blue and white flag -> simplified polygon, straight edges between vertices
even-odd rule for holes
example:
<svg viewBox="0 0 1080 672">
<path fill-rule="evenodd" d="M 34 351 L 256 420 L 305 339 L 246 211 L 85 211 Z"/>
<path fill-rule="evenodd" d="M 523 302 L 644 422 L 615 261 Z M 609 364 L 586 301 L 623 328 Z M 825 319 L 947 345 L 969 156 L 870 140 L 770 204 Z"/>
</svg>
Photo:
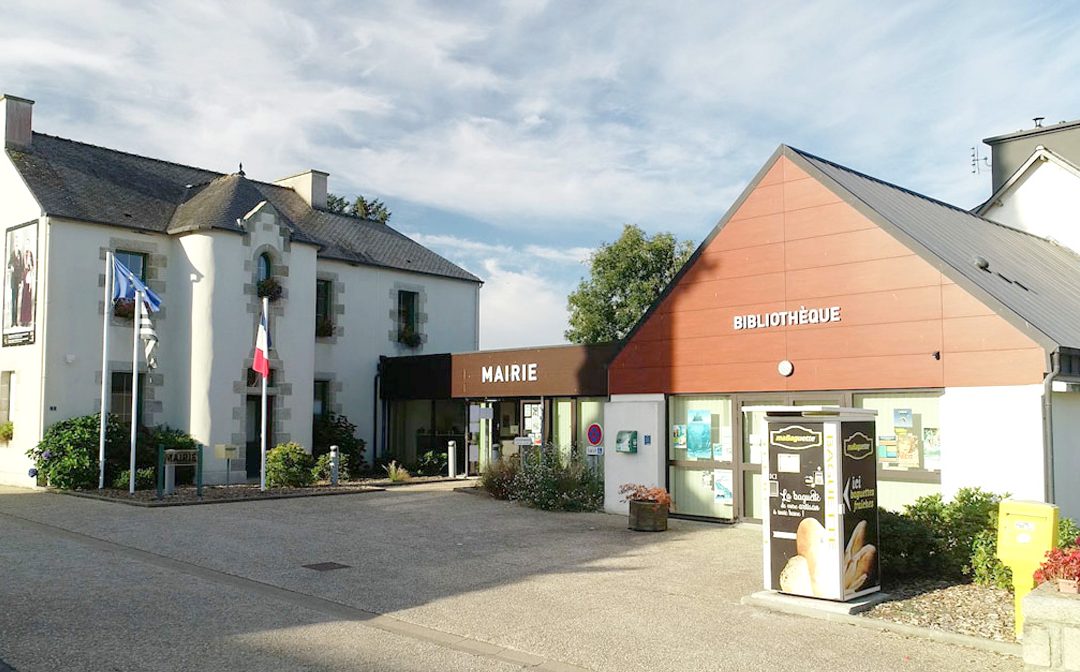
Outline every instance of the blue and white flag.
<svg viewBox="0 0 1080 672">
<path fill-rule="evenodd" d="M 161 307 L 161 299 L 151 290 L 130 270 L 113 255 L 113 273 L 114 277 L 113 288 L 113 300 L 123 299 L 134 300 L 137 291 L 143 293 L 145 305 L 152 312 L 158 312 Z"/>
</svg>

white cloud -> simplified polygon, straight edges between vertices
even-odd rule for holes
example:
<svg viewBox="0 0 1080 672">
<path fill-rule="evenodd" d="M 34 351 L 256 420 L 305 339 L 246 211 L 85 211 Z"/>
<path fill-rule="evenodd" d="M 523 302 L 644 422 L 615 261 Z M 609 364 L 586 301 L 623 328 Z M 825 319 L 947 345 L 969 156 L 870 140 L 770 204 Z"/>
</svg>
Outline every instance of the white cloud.
<svg viewBox="0 0 1080 672">
<path fill-rule="evenodd" d="M 581 264 L 593 251 L 588 248 L 558 249 L 529 244 L 523 248 L 479 241 L 451 235 L 410 232 L 408 236 L 479 276 L 485 283 L 481 291 L 481 343 L 484 348 L 516 347 L 565 343 L 563 335 L 568 326 L 567 296 L 587 269 Z"/>
<path fill-rule="evenodd" d="M 566 294 L 556 289 L 548 279 L 535 272 L 508 269 L 499 260 L 489 259 L 484 264 L 485 285 L 481 291 L 481 346 L 485 349 L 557 344 L 565 342 L 563 334 L 567 327 Z"/>
<path fill-rule="evenodd" d="M 398 0 L 317 3 L 249 2 L 130 3 L 120 0 L 8 1 L 0 25 L 0 64 L 6 92 L 35 99 L 35 127 L 41 131 L 222 171 L 233 171 L 241 160 L 250 176 L 270 180 L 311 167 L 328 170 L 336 193 L 372 195 L 458 215 L 499 228 L 501 245 L 455 229 L 457 240 L 430 241 L 479 275 L 495 270 L 484 291 L 498 299 L 495 278 L 564 295 L 581 273 L 588 247 L 616 237 L 624 222 L 700 240 L 781 141 L 957 205 L 971 206 L 988 196 L 989 176 L 969 174 L 968 151 L 984 137 L 1029 125 L 1036 114 L 1053 121 L 1080 117 L 1080 90 L 1070 84 L 1080 65 L 1080 15 L 1067 6 L 975 2 L 882 4 L 827 0 L 811 3 L 638 2 L 633 4 L 524 0 L 496 4 Z M 546 325 L 565 318 L 561 301 L 543 303 Z"/>
</svg>

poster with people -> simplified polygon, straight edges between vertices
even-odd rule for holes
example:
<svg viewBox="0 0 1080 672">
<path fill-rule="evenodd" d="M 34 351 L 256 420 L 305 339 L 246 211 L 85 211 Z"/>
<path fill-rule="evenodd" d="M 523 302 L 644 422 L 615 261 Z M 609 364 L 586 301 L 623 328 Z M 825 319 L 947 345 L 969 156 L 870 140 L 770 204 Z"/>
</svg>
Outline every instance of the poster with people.
<svg viewBox="0 0 1080 672">
<path fill-rule="evenodd" d="M 34 342 L 36 310 L 37 252 L 37 221 L 19 226 L 6 231 L 5 252 L 7 260 L 3 304 L 3 319 L 2 342 L 4 346 L 11 345 L 29 344 Z"/>
</svg>

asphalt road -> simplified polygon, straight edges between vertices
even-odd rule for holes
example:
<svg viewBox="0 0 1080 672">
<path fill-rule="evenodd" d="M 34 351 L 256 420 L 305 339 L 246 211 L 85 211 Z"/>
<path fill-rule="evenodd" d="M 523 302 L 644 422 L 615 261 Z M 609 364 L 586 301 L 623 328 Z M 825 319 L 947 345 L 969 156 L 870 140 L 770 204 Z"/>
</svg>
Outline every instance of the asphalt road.
<svg viewBox="0 0 1080 672">
<path fill-rule="evenodd" d="M 544 513 L 432 485 L 367 494 L 188 507 L 144 509 L 59 495 L 0 488 L 0 658 L 20 672 L 40 670 L 521 670 L 673 671 L 712 670 L 1020 670 L 1019 659 L 849 625 L 764 612 L 738 602 L 760 586 L 760 532 L 676 520 L 664 534 L 630 533 L 618 515 Z M 320 572 L 302 565 L 332 561 L 347 567 Z"/>
</svg>

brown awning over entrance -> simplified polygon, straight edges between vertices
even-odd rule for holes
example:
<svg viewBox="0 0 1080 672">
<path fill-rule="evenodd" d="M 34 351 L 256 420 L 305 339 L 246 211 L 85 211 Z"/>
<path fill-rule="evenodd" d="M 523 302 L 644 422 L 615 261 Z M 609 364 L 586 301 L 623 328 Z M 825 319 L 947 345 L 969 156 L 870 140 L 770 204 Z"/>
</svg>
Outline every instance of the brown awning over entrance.
<svg viewBox="0 0 1080 672">
<path fill-rule="evenodd" d="M 576 396 L 607 396 L 607 366 L 616 351 L 616 344 L 598 344 L 545 347 L 452 354 L 386 358 L 382 362 L 381 398 L 388 399 L 488 398 Z"/>
</svg>

